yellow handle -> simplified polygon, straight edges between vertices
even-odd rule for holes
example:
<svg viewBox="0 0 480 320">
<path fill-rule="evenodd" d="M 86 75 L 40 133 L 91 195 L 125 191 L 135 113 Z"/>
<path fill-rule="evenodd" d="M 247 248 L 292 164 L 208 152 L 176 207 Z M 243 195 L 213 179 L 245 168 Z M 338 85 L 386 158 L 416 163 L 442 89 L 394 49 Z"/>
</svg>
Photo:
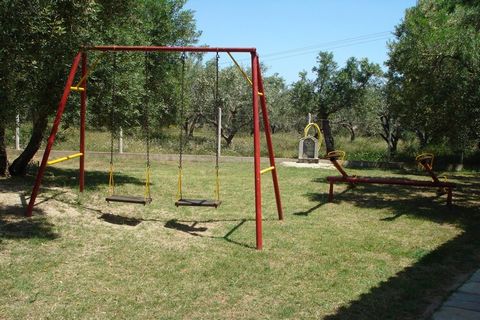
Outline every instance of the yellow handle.
<svg viewBox="0 0 480 320">
<path fill-rule="evenodd" d="M 419 155 L 414 159 L 417 161 L 419 169 L 423 168 L 421 162 L 426 161 L 431 170 L 431 168 L 433 168 L 434 155 L 431 153 L 423 153 Z"/>
<path fill-rule="evenodd" d="M 345 159 L 346 153 L 343 151 L 339 150 L 335 150 L 327 153 L 326 158 L 331 158 L 333 157 L 340 158 L 341 162 L 342 161 Z"/>
</svg>

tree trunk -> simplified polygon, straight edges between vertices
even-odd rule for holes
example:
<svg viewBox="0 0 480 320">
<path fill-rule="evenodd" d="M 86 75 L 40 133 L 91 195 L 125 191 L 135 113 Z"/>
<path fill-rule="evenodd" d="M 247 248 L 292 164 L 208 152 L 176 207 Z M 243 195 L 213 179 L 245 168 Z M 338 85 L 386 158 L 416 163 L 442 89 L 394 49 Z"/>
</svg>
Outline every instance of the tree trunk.
<svg viewBox="0 0 480 320">
<path fill-rule="evenodd" d="M 388 156 L 391 160 L 395 155 L 397 151 L 397 147 L 400 136 L 400 129 L 394 125 L 391 117 L 387 115 L 381 115 L 380 118 L 383 131 L 380 135 L 384 140 L 387 144 L 388 150 Z"/>
<path fill-rule="evenodd" d="M 226 147 L 230 147 L 232 141 L 234 136 L 233 135 L 229 135 L 229 136 L 225 138 L 226 142 Z"/>
<path fill-rule="evenodd" d="M 38 150 L 40 148 L 43 138 L 48 122 L 48 118 L 45 114 L 44 116 L 40 115 L 41 116 L 37 117 L 33 124 L 32 134 L 28 143 L 24 150 L 12 163 L 9 168 L 10 176 L 22 176 L 26 175 L 27 171 L 27 166 Z"/>
<path fill-rule="evenodd" d="M 429 138 L 427 133 L 425 132 L 420 131 L 422 130 L 416 129 L 415 132 L 419 140 L 420 144 L 420 148 L 425 148 L 428 143 Z"/>
<path fill-rule="evenodd" d="M 335 150 L 334 141 L 333 135 L 332 134 L 330 125 L 329 120 L 325 118 L 327 117 L 322 115 L 321 118 L 322 118 L 321 122 L 322 132 L 323 133 L 325 142 L 326 148 L 327 153 Z"/>
<path fill-rule="evenodd" d="M 221 136 L 225 139 L 226 143 L 226 147 L 230 147 L 232 141 L 237 131 L 231 131 L 228 135 L 224 134 L 223 128 L 221 131 Z"/>
<path fill-rule="evenodd" d="M 194 132 L 194 131 L 197 127 L 197 124 L 201 117 L 201 115 L 199 114 L 195 114 L 190 120 L 190 121 L 187 119 L 184 127 L 186 136 L 189 139 L 193 138 Z"/>
<path fill-rule="evenodd" d="M 355 129 L 356 125 L 355 127 L 352 123 L 344 123 L 343 126 L 349 131 L 350 135 L 350 142 L 354 142 L 355 138 L 356 138 Z"/>
<path fill-rule="evenodd" d="M 0 126 L 0 176 L 4 176 L 6 175 L 7 165 L 7 156 L 5 140 L 5 133 L 6 129 L 2 122 Z"/>
</svg>

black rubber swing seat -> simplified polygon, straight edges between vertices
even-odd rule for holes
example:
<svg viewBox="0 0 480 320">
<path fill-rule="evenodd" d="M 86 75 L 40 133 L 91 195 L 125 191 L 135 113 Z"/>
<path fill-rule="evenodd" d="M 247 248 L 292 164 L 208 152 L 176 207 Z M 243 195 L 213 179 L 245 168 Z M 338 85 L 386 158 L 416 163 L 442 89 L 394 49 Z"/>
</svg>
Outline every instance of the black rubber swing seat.
<svg viewBox="0 0 480 320">
<path fill-rule="evenodd" d="M 192 206 L 209 207 L 213 207 L 217 208 L 221 203 L 221 201 L 217 200 L 197 199 L 180 199 L 175 202 L 176 207 L 177 206 Z"/>
<path fill-rule="evenodd" d="M 105 198 L 106 202 L 119 202 L 128 203 L 141 204 L 145 205 L 150 203 L 152 202 L 152 198 L 139 197 L 135 196 L 128 196 L 116 195 L 112 195 Z"/>
</svg>

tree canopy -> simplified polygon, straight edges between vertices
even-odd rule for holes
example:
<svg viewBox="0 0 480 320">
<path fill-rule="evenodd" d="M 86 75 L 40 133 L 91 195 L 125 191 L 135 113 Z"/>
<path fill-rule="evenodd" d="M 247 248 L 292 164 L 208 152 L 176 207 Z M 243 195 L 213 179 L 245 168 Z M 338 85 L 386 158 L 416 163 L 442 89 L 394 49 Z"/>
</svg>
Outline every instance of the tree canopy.
<svg viewBox="0 0 480 320">
<path fill-rule="evenodd" d="M 420 0 L 416 6 L 407 10 L 404 21 L 398 25 L 395 32 L 396 40 L 390 43 L 389 70 L 389 100 L 393 109 L 405 127 L 416 132 L 423 146 L 429 142 L 447 140 L 453 148 L 463 152 L 471 136 L 479 140 L 480 118 L 480 5 L 477 1 L 443 0 Z"/>
<path fill-rule="evenodd" d="M 21 175 L 25 173 L 26 166 L 40 146 L 50 116 L 54 113 L 73 55 L 84 45 L 121 43 L 127 45 L 185 45 L 194 43 L 198 36 L 192 11 L 183 9 L 186 0 L 124 0 L 26 1 L 13 0 L 0 2 L 0 17 L 2 21 L 0 59 L 0 81 L 2 88 L 3 115 L 10 120 L 15 113 L 26 113 L 32 121 L 33 127 L 31 138 L 22 154 L 13 162 L 9 169 L 12 175 Z M 117 109 L 119 120 L 124 121 L 128 117 L 138 118 L 142 99 L 148 93 L 157 103 L 152 105 L 153 113 L 159 116 L 154 118 L 161 124 L 175 119 L 171 110 L 175 85 L 169 75 L 178 68 L 178 59 L 169 55 L 150 57 L 145 60 L 127 54 L 118 59 L 119 68 L 115 69 L 108 62 L 99 67 L 98 73 L 91 80 L 92 86 L 98 94 L 91 97 L 92 104 L 97 106 L 90 115 L 99 124 L 105 124 L 106 101 L 111 101 L 112 78 L 116 80 Z M 4 127 L 0 127 L 0 131 L 4 133 Z M 113 76 L 114 72 L 121 75 Z"/>
</svg>

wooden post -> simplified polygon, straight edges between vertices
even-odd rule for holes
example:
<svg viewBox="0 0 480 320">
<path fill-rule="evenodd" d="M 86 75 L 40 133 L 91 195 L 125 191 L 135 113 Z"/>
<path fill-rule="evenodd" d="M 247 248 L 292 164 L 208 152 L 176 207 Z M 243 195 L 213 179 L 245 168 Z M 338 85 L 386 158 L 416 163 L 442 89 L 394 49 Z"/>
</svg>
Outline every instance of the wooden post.
<svg viewBox="0 0 480 320">
<path fill-rule="evenodd" d="M 222 109 L 220 106 L 218 109 L 218 116 L 217 135 L 217 147 L 218 157 L 222 156 L 221 155 L 221 140 L 222 122 Z"/>
<path fill-rule="evenodd" d="M 119 132 L 119 153 L 122 154 L 123 152 L 123 129 L 124 128 L 120 127 Z"/>
<path fill-rule="evenodd" d="M 20 150 L 20 117 L 18 113 L 16 116 L 15 139 L 15 148 L 16 150 Z"/>
</svg>

